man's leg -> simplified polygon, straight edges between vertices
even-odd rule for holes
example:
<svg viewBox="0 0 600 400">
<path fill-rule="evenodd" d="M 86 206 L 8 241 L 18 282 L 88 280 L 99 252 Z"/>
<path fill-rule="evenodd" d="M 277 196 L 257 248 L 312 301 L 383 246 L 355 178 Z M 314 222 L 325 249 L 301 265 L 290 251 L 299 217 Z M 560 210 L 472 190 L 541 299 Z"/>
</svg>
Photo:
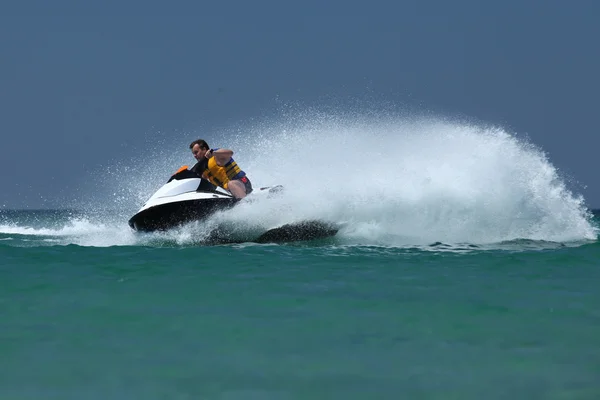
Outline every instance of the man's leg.
<svg viewBox="0 0 600 400">
<path fill-rule="evenodd" d="M 235 198 L 241 199 L 245 197 L 246 195 L 246 189 L 244 183 L 243 183 L 239 180 L 231 180 L 233 181 L 229 181 L 227 185 L 229 190 Z"/>
</svg>

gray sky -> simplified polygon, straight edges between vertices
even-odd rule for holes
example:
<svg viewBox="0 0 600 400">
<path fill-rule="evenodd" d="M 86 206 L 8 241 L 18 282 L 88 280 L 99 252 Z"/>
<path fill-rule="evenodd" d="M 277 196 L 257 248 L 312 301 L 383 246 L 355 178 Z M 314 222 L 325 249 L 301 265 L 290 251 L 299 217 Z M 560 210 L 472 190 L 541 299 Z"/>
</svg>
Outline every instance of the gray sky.
<svg viewBox="0 0 600 400">
<path fill-rule="evenodd" d="M 334 1 L 324 2 L 241 1 L 207 5 L 197 1 L 159 2 L 153 0 L 120 2 L 43 1 L 4 1 L 0 7 L 0 130 L 2 134 L 0 188 L 0 207 L 41 207 L 49 204 L 41 201 L 75 188 L 83 175 L 111 159 L 128 158 L 151 129 L 164 131 L 206 129 L 260 114 L 274 105 L 274 99 L 311 101 L 325 96 L 360 96 L 368 92 L 401 103 L 407 101 L 446 113 L 459 114 L 502 125 L 526 136 L 547 151 L 553 164 L 588 188 L 577 186 L 591 207 L 600 207 L 600 186 L 596 184 L 597 123 L 600 61 L 598 48 L 600 3 L 593 1 L 424 1 L 380 2 Z"/>
</svg>

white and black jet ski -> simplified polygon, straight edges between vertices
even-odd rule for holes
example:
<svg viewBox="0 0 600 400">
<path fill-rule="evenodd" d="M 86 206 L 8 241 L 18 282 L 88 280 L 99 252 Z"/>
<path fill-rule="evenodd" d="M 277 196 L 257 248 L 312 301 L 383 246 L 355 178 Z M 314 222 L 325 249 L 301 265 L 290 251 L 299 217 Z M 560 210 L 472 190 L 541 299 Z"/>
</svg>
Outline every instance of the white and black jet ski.
<svg viewBox="0 0 600 400">
<path fill-rule="evenodd" d="M 189 222 L 203 220 L 217 211 L 233 207 L 240 200 L 235 198 L 227 191 L 214 185 L 207 180 L 201 178 L 185 166 L 171 176 L 167 183 L 154 193 L 135 215 L 128 222 L 130 227 L 137 231 L 149 232 L 160 230 L 165 230 L 182 225 Z M 275 193 L 281 190 L 282 186 L 253 189 L 252 196 L 256 192 L 262 192 Z"/>
<path fill-rule="evenodd" d="M 225 210 L 233 207 L 242 200 L 236 199 L 227 191 L 214 185 L 183 166 L 174 174 L 170 178 L 167 183 L 154 193 L 135 215 L 130 218 L 128 222 L 132 229 L 143 232 L 163 231 L 183 225 L 190 222 L 201 221 L 218 211 Z M 338 229 L 329 224 L 318 221 L 303 221 L 299 223 L 288 224 L 268 230 L 252 241 L 261 243 L 272 242 L 283 242 L 309 240 L 333 236 L 337 233 Z M 255 188 L 246 198 L 261 196 L 271 197 L 283 191 L 283 186 L 277 185 L 270 187 Z M 230 238 L 216 231 L 209 241 L 215 243 L 231 243 Z"/>
</svg>

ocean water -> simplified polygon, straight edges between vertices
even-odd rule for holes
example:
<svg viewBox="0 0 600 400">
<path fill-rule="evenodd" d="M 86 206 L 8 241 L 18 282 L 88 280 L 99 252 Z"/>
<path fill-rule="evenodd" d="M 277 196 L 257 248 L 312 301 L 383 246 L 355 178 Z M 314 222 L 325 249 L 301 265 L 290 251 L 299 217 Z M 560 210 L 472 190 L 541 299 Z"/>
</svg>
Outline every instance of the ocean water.
<svg viewBox="0 0 600 400">
<path fill-rule="evenodd" d="M 589 211 L 575 187 L 536 145 L 498 128 L 433 119 L 331 117 L 314 114 L 281 122 L 246 126 L 236 135 L 211 137 L 209 141 L 240 149 L 235 156 L 257 186 L 284 183 L 287 195 L 273 202 L 251 202 L 202 222 L 163 233 L 137 234 L 127 227 L 127 220 L 179 165 L 190 163 L 186 145 L 152 165 L 114 163 L 88 187 L 56 209 L 0 211 L 0 398 L 11 399 L 532 399 L 600 399 L 600 245 L 598 241 L 599 216 Z M 305 242 L 252 244 L 252 236 L 272 227 L 309 218 L 340 224 L 336 237 Z M 211 230 L 225 226 L 240 243 L 212 246 L 203 241 Z"/>
</svg>

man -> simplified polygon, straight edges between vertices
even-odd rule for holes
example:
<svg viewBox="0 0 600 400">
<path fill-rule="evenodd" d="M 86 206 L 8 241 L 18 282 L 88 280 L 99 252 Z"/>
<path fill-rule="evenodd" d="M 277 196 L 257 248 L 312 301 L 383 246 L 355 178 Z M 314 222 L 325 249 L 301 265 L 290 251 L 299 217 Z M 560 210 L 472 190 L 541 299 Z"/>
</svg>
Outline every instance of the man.
<svg viewBox="0 0 600 400">
<path fill-rule="evenodd" d="M 234 151 L 227 149 L 210 149 L 208 145 L 205 141 L 200 139 L 191 143 L 190 147 L 194 156 L 198 162 L 192 169 L 195 172 L 201 174 L 203 178 L 207 179 L 215 185 L 219 186 L 228 191 L 237 199 L 242 199 L 253 191 L 252 185 L 245 172 L 240 168 L 232 157 Z M 204 160 L 200 159 L 204 156 Z"/>
<path fill-rule="evenodd" d="M 189 146 L 195 159 L 198 161 L 190 170 L 202 178 L 202 176 L 208 165 L 208 158 L 204 156 L 209 149 L 207 142 L 201 139 L 199 139 L 192 142 Z"/>
</svg>

